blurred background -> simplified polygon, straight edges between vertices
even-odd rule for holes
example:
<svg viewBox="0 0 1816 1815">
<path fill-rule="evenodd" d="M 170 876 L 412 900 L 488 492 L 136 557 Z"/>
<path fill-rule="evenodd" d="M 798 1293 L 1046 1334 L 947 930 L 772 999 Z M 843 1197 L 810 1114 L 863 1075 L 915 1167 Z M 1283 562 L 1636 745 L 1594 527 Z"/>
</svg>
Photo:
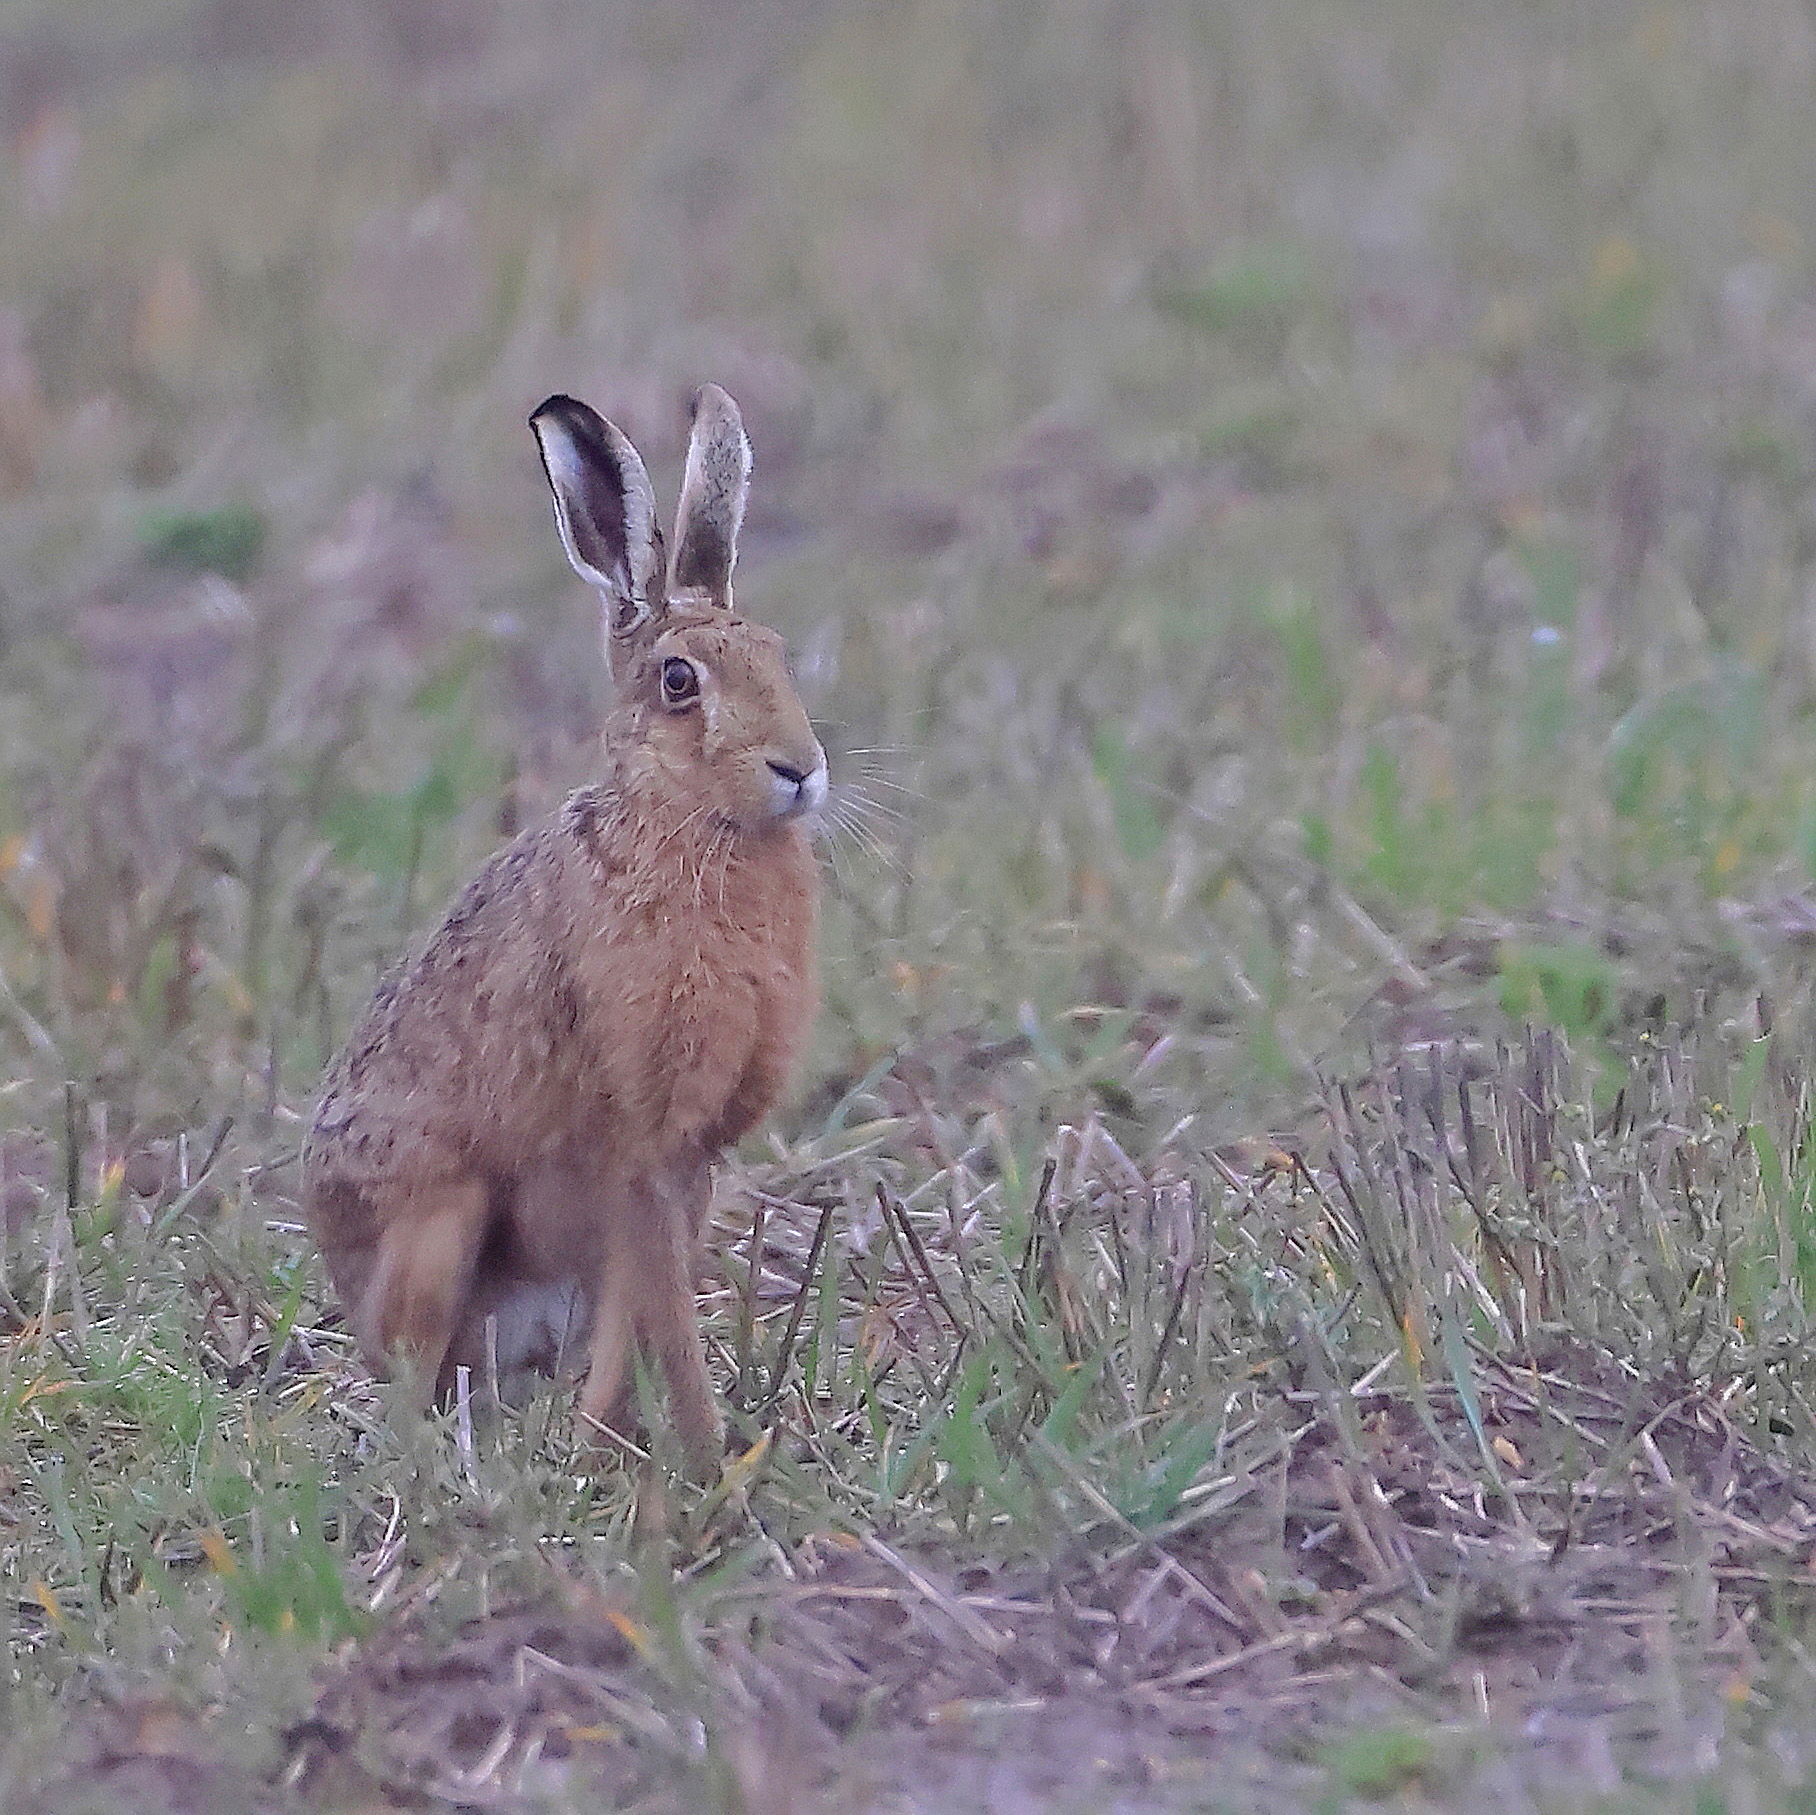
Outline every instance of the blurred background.
<svg viewBox="0 0 1816 1815">
<path fill-rule="evenodd" d="M 344 1806 L 451 1804 L 782 1810 L 794 1742 L 849 1745 L 840 1810 L 918 1782 L 922 1807 L 1160 1807 L 1173 1755 L 1177 1806 L 1565 1806 L 1682 1777 L 1681 1809 L 1811 1809 L 1806 1568 L 1816 1527 L 1816 1097 L 1816 0 L 0 0 L 0 1627 L 0 1801 L 9 1809 Z M 574 1456 L 562 1394 L 474 1434 L 385 1418 L 300 1222 L 295 1155 L 321 1071 L 374 983 L 493 848 L 587 777 L 606 690 L 593 602 L 562 556 L 526 417 L 553 390 L 581 395 L 632 434 L 672 509 L 692 388 L 710 378 L 741 400 L 756 451 L 738 603 L 783 630 L 832 757 L 822 1017 L 794 1099 L 727 1169 L 700 1281 L 713 1363 L 745 1450 L 704 1498 Z M 1545 1750 L 1564 1803 L 1507 1787 Z M 203 1799 L 213 1748 L 254 1774 Z"/>
<path fill-rule="evenodd" d="M 590 602 L 560 556 L 524 418 L 551 389 L 579 393 L 627 428 L 672 500 L 690 388 L 712 376 L 743 402 L 758 458 L 739 599 L 787 633 L 847 793 L 831 840 L 826 1019 L 794 1124 L 816 1128 L 870 1091 L 986 1116 L 1080 1102 L 1151 1140 L 1187 1113 L 1220 1140 L 1294 1123 L 1313 1071 L 1544 1019 L 1594 1053 L 1674 1018 L 1743 1031 L 1803 1014 L 1802 953 L 1816 930 L 1816 185 L 1816 14 L 1793 0 L 1226 6 L 1163 0 L 598 3 L 557 0 L 7 0 L 0 18 L 0 988 L 8 1126 L 55 1130 L 77 1079 L 111 1154 L 236 1114 L 276 1158 L 373 976 L 499 838 L 584 776 L 603 689 Z"/>
</svg>

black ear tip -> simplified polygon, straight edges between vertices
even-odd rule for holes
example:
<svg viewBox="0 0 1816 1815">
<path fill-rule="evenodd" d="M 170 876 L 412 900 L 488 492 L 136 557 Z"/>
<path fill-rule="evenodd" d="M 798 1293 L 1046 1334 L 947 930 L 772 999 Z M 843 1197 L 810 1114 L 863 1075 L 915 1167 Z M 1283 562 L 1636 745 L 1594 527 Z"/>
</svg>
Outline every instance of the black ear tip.
<svg viewBox="0 0 1816 1815">
<path fill-rule="evenodd" d="M 529 416 L 529 424 L 534 430 L 545 417 L 553 416 L 571 418 L 586 408 L 567 394 L 555 393 L 544 399 Z"/>
</svg>

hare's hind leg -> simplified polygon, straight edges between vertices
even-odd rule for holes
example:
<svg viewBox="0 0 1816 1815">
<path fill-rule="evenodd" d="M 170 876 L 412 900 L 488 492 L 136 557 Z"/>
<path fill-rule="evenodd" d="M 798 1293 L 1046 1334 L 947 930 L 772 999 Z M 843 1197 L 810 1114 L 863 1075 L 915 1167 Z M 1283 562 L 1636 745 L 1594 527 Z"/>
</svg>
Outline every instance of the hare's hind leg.
<svg viewBox="0 0 1816 1815">
<path fill-rule="evenodd" d="M 468 1178 L 412 1195 L 411 1201 L 390 1219 L 380 1235 L 378 1265 L 361 1304 L 358 1320 L 360 1336 L 374 1361 L 400 1360 L 413 1370 L 417 1387 L 426 1396 L 446 1385 L 439 1377 L 471 1282 L 491 1207 L 485 1182 Z"/>
<path fill-rule="evenodd" d="M 482 1377 L 514 1390 L 529 1373 L 575 1379 L 587 1363 L 609 1197 L 596 1169 L 580 1156 L 557 1154 L 540 1157 L 493 1194 L 492 1214 L 472 1286 L 464 1302 L 447 1362 L 473 1366 Z"/>
</svg>

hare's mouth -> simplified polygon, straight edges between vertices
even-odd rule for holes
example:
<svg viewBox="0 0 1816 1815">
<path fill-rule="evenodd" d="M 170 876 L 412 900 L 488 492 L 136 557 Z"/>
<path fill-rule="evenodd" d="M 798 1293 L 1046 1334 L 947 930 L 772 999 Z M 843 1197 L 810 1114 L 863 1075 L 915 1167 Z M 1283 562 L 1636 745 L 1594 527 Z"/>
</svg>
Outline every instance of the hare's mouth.
<svg viewBox="0 0 1816 1815">
<path fill-rule="evenodd" d="M 805 770 L 772 757 L 766 761 L 769 774 L 769 807 L 771 816 L 778 820 L 800 819 L 816 813 L 825 805 L 828 792 L 828 769 L 823 759 L 810 769 Z"/>
</svg>

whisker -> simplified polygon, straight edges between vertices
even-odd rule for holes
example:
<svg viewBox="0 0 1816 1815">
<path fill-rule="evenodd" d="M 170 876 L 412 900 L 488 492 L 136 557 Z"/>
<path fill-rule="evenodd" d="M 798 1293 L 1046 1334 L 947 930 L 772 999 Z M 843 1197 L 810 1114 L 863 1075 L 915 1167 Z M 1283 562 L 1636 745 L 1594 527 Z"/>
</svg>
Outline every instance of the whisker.
<svg viewBox="0 0 1816 1815">
<path fill-rule="evenodd" d="M 825 801 L 824 818 L 834 831 L 855 842 L 861 826 L 852 816 L 850 801 L 836 798 Z"/>
<path fill-rule="evenodd" d="M 865 851 L 866 857 L 880 868 L 902 881 L 906 881 L 908 874 L 907 866 L 896 854 L 881 847 L 872 847 Z"/>
<path fill-rule="evenodd" d="M 845 861 L 839 827 L 824 824 L 822 828 L 826 834 L 822 842 L 834 874 L 836 884 L 841 894 L 849 895 L 855 892 L 851 875 Z"/>
<path fill-rule="evenodd" d="M 652 857 L 679 834 L 701 817 L 708 809 L 704 803 L 690 810 L 650 847 L 650 853 Z"/>
<path fill-rule="evenodd" d="M 871 786 L 906 797 L 921 799 L 927 796 L 908 776 L 918 775 L 924 752 L 912 751 L 893 752 L 856 750 L 842 753 L 836 766 L 843 770 L 847 765 L 859 780 Z"/>
<path fill-rule="evenodd" d="M 907 872 L 905 863 L 871 829 L 851 816 L 848 802 L 836 800 L 828 804 L 823 822 L 829 833 L 828 850 L 836 854 L 842 844 L 848 844 L 854 851 L 905 878 Z"/>
<path fill-rule="evenodd" d="M 839 802 L 858 818 L 867 822 L 877 820 L 893 825 L 904 822 L 907 816 L 904 810 L 888 803 L 879 802 L 864 795 L 861 791 L 848 787 L 840 791 Z"/>
<path fill-rule="evenodd" d="M 707 878 L 715 862 L 719 860 L 719 906 L 722 911 L 727 868 L 731 852 L 731 830 L 721 827 L 714 829 L 701 856 L 695 877 L 694 907 L 703 911 Z"/>
<path fill-rule="evenodd" d="M 843 783 L 844 786 L 866 789 L 873 787 L 879 787 L 908 798 L 923 800 L 927 798 L 925 791 L 886 775 L 870 772 L 860 771 L 855 781 Z"/>
</svg>

